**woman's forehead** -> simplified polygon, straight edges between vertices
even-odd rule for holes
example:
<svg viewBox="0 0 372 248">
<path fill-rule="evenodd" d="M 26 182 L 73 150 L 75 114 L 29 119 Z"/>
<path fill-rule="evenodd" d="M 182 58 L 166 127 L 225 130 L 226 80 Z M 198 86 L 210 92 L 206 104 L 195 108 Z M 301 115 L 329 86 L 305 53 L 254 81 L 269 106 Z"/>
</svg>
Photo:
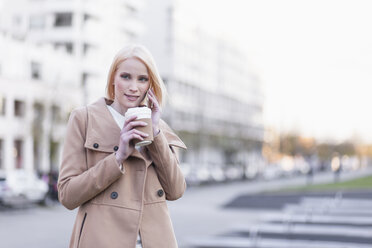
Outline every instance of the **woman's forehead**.
<svg viewBox="0 0 372 248">
<path fill-rule="evenodd" d="M 136 58 L 132 57 L 134 58 L 129 58 L 125 60 L 118 64 L 117 70 L 120 71 L 134 72 L 144 74 L 148 74 L 148 71 L 146 66 L 142 61 L 137 58 Z"/>
</svg>

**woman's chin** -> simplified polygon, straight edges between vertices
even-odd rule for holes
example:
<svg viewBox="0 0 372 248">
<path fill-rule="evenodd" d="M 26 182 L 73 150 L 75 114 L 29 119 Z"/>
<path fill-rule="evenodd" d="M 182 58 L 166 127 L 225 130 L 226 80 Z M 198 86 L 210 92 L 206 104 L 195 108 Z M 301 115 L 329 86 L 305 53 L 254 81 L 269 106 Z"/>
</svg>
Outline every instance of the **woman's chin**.
<svg viewBox="0 0 372 248">
<path fill-rule="evenodd" d="M 141 106 L 141 102 L 139 100 L 135 101 L 129 101 L 126 99 L 120 99 L 120 101 L 119 101 L 121 106 L 125 108 L 132 108 Z"/>
</svg>

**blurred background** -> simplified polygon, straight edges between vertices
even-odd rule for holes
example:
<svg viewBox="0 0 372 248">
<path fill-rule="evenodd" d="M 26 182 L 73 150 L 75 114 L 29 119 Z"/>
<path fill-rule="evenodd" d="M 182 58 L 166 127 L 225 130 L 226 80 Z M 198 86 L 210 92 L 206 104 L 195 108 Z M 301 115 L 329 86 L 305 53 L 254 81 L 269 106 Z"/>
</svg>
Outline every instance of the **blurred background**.
<svg viewBox="0 0 372 248">
<path fill-rule="evenodd" d="M 0 0 L 0 247 L 67 247 L 76 211 L 68 211 L 58 204 L 56 186 L 66 124 L 70 113 L 74 108 L 91 103 L 105 94 L 106 77 L 113 57 L 122 46 L 132 42 L 144 44 L 152 53 L 168 91 L 167 103 L 163 110 L 163 117 L 188 146 L 188 151 L 179 151 L 180 163 L 189 187 L 183 198 L 169 205 L 176 234 L 180 247 L 327 247 L 367 247 L 372 241 L 372 117 L 369 113 L 372 105 L 372 32 L 372 2 L 365 0 L 324 0 L 320 1 L 290 0 L 187 0 Z"/>
</svg>

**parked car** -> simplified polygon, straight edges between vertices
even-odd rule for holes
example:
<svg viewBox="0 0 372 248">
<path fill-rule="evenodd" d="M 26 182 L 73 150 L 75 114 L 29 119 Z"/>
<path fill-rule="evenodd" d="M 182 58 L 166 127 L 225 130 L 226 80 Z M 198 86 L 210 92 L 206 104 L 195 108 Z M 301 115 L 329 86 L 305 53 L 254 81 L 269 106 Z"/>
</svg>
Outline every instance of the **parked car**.
<svg viewBox="0 0 372 248">
<path fill-rule="evenodd" d="M 19 204 L 32 203 L 44 203 L 48 192 L 48 187 L 47 183 L 38 178 L 34 172 L 25 170 L 15 170 L 11 171 L 5 172 L 0 172 L 0 202 L 5 205 L 9 205 L 11 206 Z"/>
<path fill-rule="evenodd" d="M 220 183 L 218 182 L 223 182 L 227 179 L 226 178 L 224 171 L 221 167 L 216 165 L 216 166 L 211 167 L 210 169 L 210 173 L 212 181 L 215 182 Z"/>
<path fill-rule="evenodd" d="M 244 179 L 245 175 L 245 169 L 244 167 L 232 164 L 229 164 L 224 168 L 226 180 L 229 181 L 234 181 Z"/>
<path fill-rule="evenodd" d="M 0 174 L 0 204 L 3 200 L 3 199 L 5 192 L 5 177 Z"/>
<path fill-rule="evenodd" d="M 282 170 L 278 164 L 270 164 L 266 166 L 263 172 L 262 176 L 264 180 L 271 180 L 279 178 L 283 175 L 283 171 Z"/>
<path fill-rule="evenodd" d="M 206 166 L 200 165 L 200 166 L 192 168 L 191 169 L 189 173 L 185 176 L 185 178 L 187 185 L 191 186 L 195 186 L 208 183 L 211 182 L 212 178 L 209 170 Z"/>
</svg>

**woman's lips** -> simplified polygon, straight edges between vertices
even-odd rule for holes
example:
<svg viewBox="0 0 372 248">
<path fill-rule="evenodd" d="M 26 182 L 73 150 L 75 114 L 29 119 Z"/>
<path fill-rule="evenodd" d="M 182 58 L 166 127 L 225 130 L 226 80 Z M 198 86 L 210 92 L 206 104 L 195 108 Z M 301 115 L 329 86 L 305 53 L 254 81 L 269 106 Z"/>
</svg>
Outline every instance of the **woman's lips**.
<svg viewBox="0 0 372 248">
<path fill-rule="evenodd" d="M 129 101 L 136 101 L 139 97 L 140 96 L 130 95 L 124 94 L 127 98 Z"/>
</svg>

